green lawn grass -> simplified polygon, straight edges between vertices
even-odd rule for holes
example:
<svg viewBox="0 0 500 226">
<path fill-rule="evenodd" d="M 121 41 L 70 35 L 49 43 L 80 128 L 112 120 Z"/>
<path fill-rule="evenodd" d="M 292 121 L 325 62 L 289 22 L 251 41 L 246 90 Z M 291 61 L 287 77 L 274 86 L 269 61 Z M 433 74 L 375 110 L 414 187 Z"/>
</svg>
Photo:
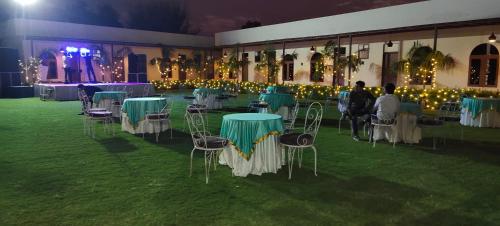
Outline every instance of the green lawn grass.
<svg viewBox="0 0 500 226">
<path fill-rule="evenodd" d="M 202 153 L 195 155 L 193 176 L 189 177 L 189 155 L 192 145 L 189 135 L 182 131 L 185 102 L 176 94 L 173 117 L 174 125 L 174 139 L 170 140 L 167 133 L 162 134 L 158 145 L 150 134 L 146 139 L 120 131 L 119 123 L 115 124 L 116 137 L 108 136 L 98 127 L 96 139 L 83 135 L 82 116 L 77 115 L 80 109 L 80 102 L 43 102 L 36 98 L 20 99 L 0 99 L 0 225 L 498 225 L 500 221 L 500 129 L 465 128 L 465 139 L 463 143 L 458 139 L 460 132 L 457 124 L 438 129 L 437 134 L 449 135 L 445 146 L 440 143 L 437 150 L 432 150 L 432 138 L 427 135 L 420 145 L 398 144 L 394 150 L 389 143 L 381 142 L 374 148 L 366 142 L 355 142 L 350 138 L 347 122 L 340 135 L 337 131 L 338 114 L 335 107 L 328 108 L 317 139 L 318 157 L 318 177 L 313 174 L 312 151 L 304 154 L 304 168 L 294 168 L 293 180 L 289 180 L 286 166 L 276 174 L 266 174 L 262 176 L 232 177 L 229 167 L 221 166 L 211 176 L 209 185 L 205 185 Z M 247 97 L 242 96 L 226 110 L 209 113 L 210 128 L 215 133 L 219 132 L 222 115 L 246 105 Z M 431 134 L 427 128 L 423 135 Z"/>
</svg>

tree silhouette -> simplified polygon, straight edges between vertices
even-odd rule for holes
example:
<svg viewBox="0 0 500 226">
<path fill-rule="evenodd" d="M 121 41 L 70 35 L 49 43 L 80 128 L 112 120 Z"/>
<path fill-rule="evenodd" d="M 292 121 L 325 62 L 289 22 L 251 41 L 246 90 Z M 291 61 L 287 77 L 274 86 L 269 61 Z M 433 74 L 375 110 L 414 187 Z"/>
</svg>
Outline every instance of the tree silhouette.
<svg viewBox="0 0 500 226">
<path fill-rule="evenodd" d="M 245 29 L 249 28 L 258 27 L 262 26 L 261 22 L 257 21 L 252 21 L 251 20 L 247 21 L 243 26 L 242 24 L 241 29 Z"/>
</svg>

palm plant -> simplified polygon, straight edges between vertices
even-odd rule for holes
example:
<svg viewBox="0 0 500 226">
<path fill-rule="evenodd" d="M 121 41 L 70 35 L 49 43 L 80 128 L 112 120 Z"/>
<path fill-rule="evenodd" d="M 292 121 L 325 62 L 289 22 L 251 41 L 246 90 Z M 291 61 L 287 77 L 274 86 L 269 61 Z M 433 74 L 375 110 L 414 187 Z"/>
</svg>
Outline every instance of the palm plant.
<svg viewBox="0 0 500 226">
<path fill-rule="evenodd" d="M 218 65 L 217 70 L 216 68 L 216 73 L 222 76 L 222 78 L 227 78 L 232 79 L 234 75 L 237 75 L 240 69 L 247 62 L 238 59 L 236 50 L 233 50 L 230 55 L 228 59 L 229 60 L 224 60 L 224 58 L 219 59 L 217 63 Z"/>
<path fill-rule="evenodd" d="M 397 72 L 403 73 L 412 78 L 413 82 L 417 84 L 423 84 L 425 89 L 425 84 L 431 84 L 434 79 L 436 70 L 448 70 L 452 69 L 456 66 L 456 62 L 454 58 L 449 54 L 444 54 L 440 51 L 434 49 L 428 46 L 423 46 L 420 44 L 416 43 L 409 51 L 405 59 L 395 63 L 393 66 Z"/>
<path fill-rule="evenodd" d="M 274 48 L 272 47 L 268 47 L 263 51 L 260 62 L 256 64 L 255 69 L 255 70 L 260 71 L 264 71 L 267 77 L 269 83 L 275 83 L 277 77 L 279 72 L 281 63 L 279 63 L 276 59 L 276 52 Z"/>
<path fill-rule="evenodd" d="M 338 85 L 340 81 L 340 75 L 344 70 L 350 66 L 351 70 L 355 72 L 359 71 L 359 66 L 365 63 L 356 55 L 344 56 L 339 56 L 336 50 L 337 46 L 338 47 L 336 42 L 330 40 L 326 43 L 324 48 L 321 52 L 323 56 L 331 60 L 333 64 L 332 72 L 333 70 L 333 75 L 336 79 L 332 80 L 333 86 Z"/>
</svg>

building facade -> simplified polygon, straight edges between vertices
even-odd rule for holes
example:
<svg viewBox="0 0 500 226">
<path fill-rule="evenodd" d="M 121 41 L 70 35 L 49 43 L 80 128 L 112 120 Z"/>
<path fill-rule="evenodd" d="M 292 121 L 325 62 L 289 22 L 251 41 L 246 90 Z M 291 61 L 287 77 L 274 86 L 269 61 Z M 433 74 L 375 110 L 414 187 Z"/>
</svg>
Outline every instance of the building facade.
<svg viewBox="0 0 500 226">
<path fill-rule="evenodd" d="M 413 46 L 427 46 L 455 59 L 455 66 L 448 70 L 436 70 L 435 75 L 435 85 L 439 87 L 462 88 L 476 88 L 490 90 L 498 90 L 500 86 L 498 68 L 498 51 L 500 44 L 495 40 L 490 40 L 492 35 L 500 33 L 500 11 L 496 10 L 500 2 L 493 0 L 470 1 L 462 0 L 433 0 L 358 12 L 241 30 L 218 33 L 215 37 L 216 46 L 223 48 L 225 52 L 230 53 L 237 49 L 239 59 L 248 59 L 248 62 L 240 72 L 239 79 L 247 79 L 251 81 L 266 81 L 268 76 L 265 71 L 258 71 L 255 67 L 260 54 L 268 48 L 276 51 L 276 59 L 280 65 L 280 70 L 277 74 L 277 83 L 292 83 L 329 85 L 335 82 L 346 85 L 353 85 L 356 80 L 364 80 L 368 86 L 380 86 L 388 82 L 393 82 L 399 85 L 423 86 L 423 81 L 419 82 L 419 75 L 411 74 L 405 75 L 403 70 L 395 70 L 396 64 L 406 58 Z M 334 60 L 320 57 L 328 41 L 340 44 L 337 56 L 346 57 L 350 55 L 363 61 L 356 69 L 346 67 L 335 74 Z M 323 59 L 326 66 L 321 80 L 314 77 L 317 59 Z"/>
<path fill-rule="evenodd" d="M 95 75 L 97 82 L 144 82 L 161 79 L 162 75 L 157 65 L 153 64 L 154 59 L 163 59 L 172 62 L 171 71 L 166 75 L 173 79 L 188 79 L 196 76 L 184 70 L 180 63 L 172 63 L 194 58 L 205 59 L 213 52 L 213 38 L 201 36 L 177 34 L 87 25 L 47 21 L 14 19 L 2 25 L 2 45 L 18 49 L 21 55 L 28 62 L 29 57 L 35 57 L 42 60 L 40 67 L 40 82 L 65 82 L 65 68 L 71 68 L 72 82 L 89 82 L 89 75 Z"/>
</svg>

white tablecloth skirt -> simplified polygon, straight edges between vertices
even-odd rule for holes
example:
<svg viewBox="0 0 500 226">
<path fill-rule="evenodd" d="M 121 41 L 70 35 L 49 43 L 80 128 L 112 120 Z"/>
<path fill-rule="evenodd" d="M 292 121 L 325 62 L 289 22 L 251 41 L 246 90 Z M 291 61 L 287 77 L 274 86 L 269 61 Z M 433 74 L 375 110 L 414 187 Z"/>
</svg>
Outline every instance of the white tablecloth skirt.
<svg viewBox="0 0 500 226">
<path fill-rule="evenodd" d="M 193 104 L 197 104 L 206 105 L 208 109 L 222 109 L 223 107 L 223 101 L 217 101 L 216 97 L 218 96 L 216 95 L 209 95 L 204 98 L 203 96 L 198 94 L 199 95 L 195 95 L 196 99 L 194 101 L 193 99 Z"/>
<path fill-rule="evenodd" d="M 258 175 L 260 176 L 263 173 L 276 173 L 285 163 L 284 159 L 282 159 L 282 149 L 279 147 L 278 136 L 269 136 L 266 140 L 255 145 L 255 150 L 248 161 L 241 157 L 232 144 L 226 147 L 219 157 L 219 163 L 223 165 L 227 165 L 231 168 L 234 175 L 236 176 L 245 177 L 249 174 Z"/>
<path fill-rule="evenodd" d="M 467 110 L 469 109 L 462 109 L 460 121 L 460 124 L 465 126 L 480 127 L 489 127 L 496 128 L 500 127 L 500 113 L 495 111 L 489 110 L 491 111 L 484 111 L 479 114 L 476 118 L 472 118 L 472 114 Z"/>
<path fill-rule="evenodd" d="M 372 137 L 376 140 L 386 139 L 391 142 L 393 142 L 393 134 L 396 128 L 398 131 L 397 142 L 402 142 L 411 144 L 415 143 L 419 143 L 421 139 L 421 129 L 417 125 L 417 116 L 413 114 L 400 113 L 397 118 L 397 124 L 395 128 L 385 127 L 376 127 L 374 131 L 374 136 Z"/>
<path fill-rule="evenodd" d="M 276 114 L 282 116 L 283 120 L 288 120 L 290 118 L 289 113 L 289 108 L 287 106 L 283 106 L 279 108 L 277 112 L 276 112 L 272 114 Z M 260 108 L 259 111 L 259 113 L 271 113 L 272 111 L 271 112 L 270 108 Z"/>
<path fill-rule="evenodd" d="M 155 122 L 153 123 L 148 123 L 146 124 L 145 120 L 143 120 L 139 121 L 138 126 L 134 128 L 134 127 L 130 122 L 127 116 L 127 114 L 123 113 L 122 114 L 122 124 L 121 122 L 122 127 L 122 131 L 124 131 L 128 132 L 132 134 L 138 134 L 147 133 L 151 134 L 155 131 L 160 131 L 160 128 L 162 132 L 168 130 L 170 127 L 168 121 L 163 121 L 161 124 L 161 128 L 160 127 L 160 123 Z"/>
<path fill-rule="evenodd" d="M 97 108 L 105 108 L 113 113 L 113 117 L 120 117 L 121 111 L 120 107 L 113 107 L 113 104 L 114 100 L 110 99 L 103 99 L 98 103 L 96 105 Z"/>
</svg>

